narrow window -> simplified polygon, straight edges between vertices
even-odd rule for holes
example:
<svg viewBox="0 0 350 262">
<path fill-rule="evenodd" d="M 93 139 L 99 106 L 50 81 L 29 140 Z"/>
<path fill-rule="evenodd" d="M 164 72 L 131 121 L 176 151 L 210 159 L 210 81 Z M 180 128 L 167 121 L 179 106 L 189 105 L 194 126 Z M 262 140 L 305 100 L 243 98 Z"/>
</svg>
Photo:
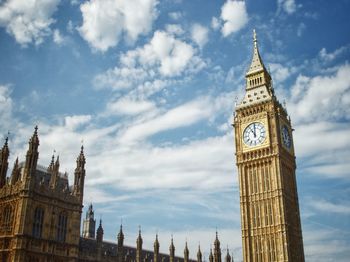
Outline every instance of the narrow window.
<svg viewBox="0 0 350 262">
<path fill-rule="evenodd" d="M 44 211 L 42 208 L 38 207 L 35 210 L 34 215 L 33 226 L 32 235 L 37 238 L 41 238 L 42 234 L 43 221 L 44 217 Z"/>
<path fill-rule="evenodd" d="M 67 217 L 63 212 L 59 214 L 58 219 L 57 236 L 57 240 L 61 242 L 65 242 L 66 238 L 67 224 Z"/>
<path fill-rule="evenodd" d="M 253 227 L 256 227 L 256 215 L 255 204 L 252 205 L 253 219 Z"/>
<path fill-rule="evenodd" d="M 269 225 L 268 214 L 268 205 L 267 201 L 263 201 L 265 202 L 264 207 L 263 213 L 264 211 L 265 226 L 268 226 Z"/>
<path fill-rule="evenodd" d="M 265 169 L 265 176 L 266 186 L 266 190 L 269 191 L 270 189 L 270 180 L 268 166 L 266 166 Z"/>
<path fill-rule="evenodd" d="M 6 231 L 11 231 L 12 227 L 12 210 L 11 205 L 10 207 L 9 205 L 5 207 L 4 212 L 2 224 L 3 229 Z"/>
</svg>

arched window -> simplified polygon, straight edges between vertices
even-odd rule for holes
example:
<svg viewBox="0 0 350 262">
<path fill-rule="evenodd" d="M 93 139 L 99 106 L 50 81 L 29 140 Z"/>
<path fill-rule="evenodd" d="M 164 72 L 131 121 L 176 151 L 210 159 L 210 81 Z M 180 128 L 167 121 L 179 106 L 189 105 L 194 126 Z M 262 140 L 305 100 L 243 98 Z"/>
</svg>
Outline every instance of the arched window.
<svg viewBox="0 0 350 262">
<path fill-rule="evenodd" d="M 67 215 L 63 212 L 59 214 L 58 218 L 57 235 L 57 240 L 63 242 L 65 242 L 66 238 L 67 224 Z"/>
<path fill-rule="evenodd" d="M 44 211 L 42 208 L 38 207 L 35 210 L 34 214 L 33 227 L 32 233 L 33 237 L 40 238 L 41 238 L 42 234 L 42 230 L 44 217 Z"/>
</svg>

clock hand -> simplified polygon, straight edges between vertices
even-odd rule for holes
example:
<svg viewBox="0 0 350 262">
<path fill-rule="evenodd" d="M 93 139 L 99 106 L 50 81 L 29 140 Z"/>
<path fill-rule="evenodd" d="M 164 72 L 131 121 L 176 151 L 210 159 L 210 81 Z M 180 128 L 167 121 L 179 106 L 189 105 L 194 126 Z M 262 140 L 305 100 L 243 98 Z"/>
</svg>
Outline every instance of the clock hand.
<svg viewBox="0 0 350 262">
<path fill-rule="evenodd" d="M 253 129 L 254 138 L 256 138 L 256 128 L 255 123 L 253 124 L 254 130 Z"/>
</svg>

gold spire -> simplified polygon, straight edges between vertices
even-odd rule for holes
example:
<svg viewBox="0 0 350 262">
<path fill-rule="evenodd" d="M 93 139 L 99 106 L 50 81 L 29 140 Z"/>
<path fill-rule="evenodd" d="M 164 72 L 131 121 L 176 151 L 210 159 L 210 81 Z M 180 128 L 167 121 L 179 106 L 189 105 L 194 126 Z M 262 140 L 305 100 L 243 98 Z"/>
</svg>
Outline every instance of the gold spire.
<svg viewBox="0 0 350 262">
<path fill-rule="evenodd" d="M 266 71 L 266 69 L 263 63 L 259 52 L 258 45 L 257 35 L 255 29 L 253 31 L 253 45 L 254 43 L 253 52 L 253 56 L 251 64 L 249 69 L 246 75 L 247 76 L 263 71 Z"/>
<path fill-rule="evenodd" d="M 259 52 L 258 45 L 257 35 L 255 29 L 253 31 L 253 52 L 252 61 L 250 66 L 246 74 L 246 90 L 248 91 L 254 89 L 260 89 L 265 86 L 268 90 L 258 90 L 260 94 L 262 91 L 268 91 L 264 93 L 269 93 L 269 96 L 273 95 L 272 84 L 271 77 L 264 64 L 261 57 Z M 251 104 L 253 99 L 249 99 L 242 104 Z M 265 98 L 267 98 L 267 94 L 265 94 Z M 261 97 L 258 98 L 261 99 Z M 250 96 L 251 98 L 251 93 Z"/>
</svg>

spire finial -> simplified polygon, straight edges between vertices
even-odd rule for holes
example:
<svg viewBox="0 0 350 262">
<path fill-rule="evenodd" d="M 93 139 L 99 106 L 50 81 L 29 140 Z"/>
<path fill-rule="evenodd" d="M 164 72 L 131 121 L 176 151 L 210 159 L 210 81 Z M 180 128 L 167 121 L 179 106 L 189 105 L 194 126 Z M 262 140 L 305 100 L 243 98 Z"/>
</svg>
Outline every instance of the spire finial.
<svg viewBox="0 0 350 262">
<path fill-rule="evenodd" d="M 257 30 L 253 29 L 253 40 L 255 48 L 257 44 L 257 36 L 256 31 Z"/>
<path fill-rule="evenodd" d="M 9 145 L 8 144 L 8 141 L 10 133 L 8 130 L 8 133 L 5 139 L 5 146 Z"/>
</svg>

